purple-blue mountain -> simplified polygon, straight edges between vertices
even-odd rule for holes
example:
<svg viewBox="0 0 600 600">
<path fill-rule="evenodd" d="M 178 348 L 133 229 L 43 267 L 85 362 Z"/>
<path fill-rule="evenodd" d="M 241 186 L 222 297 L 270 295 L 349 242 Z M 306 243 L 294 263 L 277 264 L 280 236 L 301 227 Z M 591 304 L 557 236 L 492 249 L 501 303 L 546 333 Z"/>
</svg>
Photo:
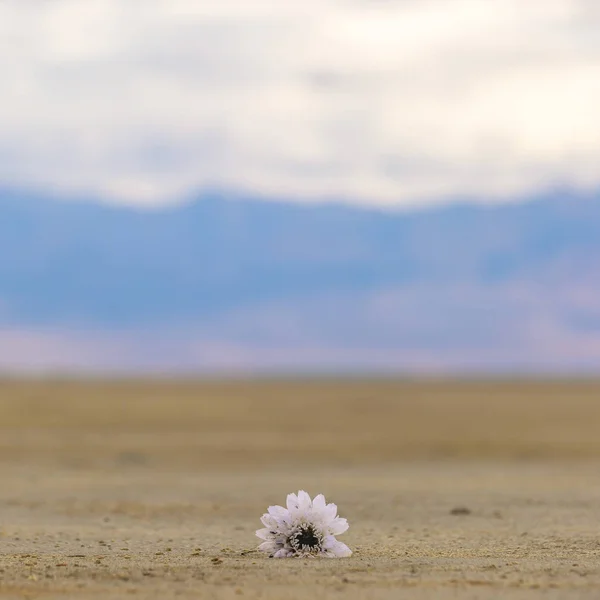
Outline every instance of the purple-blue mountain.
<svg viewBox="0 0 600 600">
<path fill-rule="evenodd" d="M 104 205 L 88 201 L 66 201 L 7 191 L 0 193 L 0 324 L 12 327 L 73 327 L 112 331 L 192 328 L 201 335 L 249 344 L 295 345 L 423 352 L 434 362 L 453 356 L 515 364 L 532 353 L 572 356 L 574 362 L 600 364 L 600 199 L 558 194 L 526 202 L 485 207 L 465 204 L 411 212 L 372 210 L 341 205 L 307 205 L 247 199 L 230 199 L 209 193 L 186 205 L 150 211 Z M 580 341 L 591 349 L 583 357 L 569 349 Z"/>
</svg>

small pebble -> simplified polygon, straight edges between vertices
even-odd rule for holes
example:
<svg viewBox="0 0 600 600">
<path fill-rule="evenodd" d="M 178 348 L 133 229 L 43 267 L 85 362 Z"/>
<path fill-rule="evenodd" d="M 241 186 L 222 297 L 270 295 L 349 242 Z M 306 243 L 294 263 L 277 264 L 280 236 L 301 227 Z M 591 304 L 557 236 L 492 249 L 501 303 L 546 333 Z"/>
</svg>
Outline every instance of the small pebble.
<svg viewBox="0 0 600 600">
<path fill-rule="evenodd" d="M 461 506 L 462 507 L 457 507 L 453 508 L 450 512 L 451 515 L 459 516 L 460 515 L 469 515 L 471 514 L 471 510 L 467 507 Z"/>
</svg>

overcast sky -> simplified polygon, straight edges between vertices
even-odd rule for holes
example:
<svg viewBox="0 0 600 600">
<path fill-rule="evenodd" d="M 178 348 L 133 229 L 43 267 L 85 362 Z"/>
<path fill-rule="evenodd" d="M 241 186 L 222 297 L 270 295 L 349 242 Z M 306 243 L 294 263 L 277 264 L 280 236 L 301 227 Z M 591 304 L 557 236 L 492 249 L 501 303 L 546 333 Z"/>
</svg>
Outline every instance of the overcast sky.
<svg viewBox="0 0 600 600">
<path fill-rule="evenodd" d="M 362 203 L 404 204 L 447 201 L 460 196 L 510 200 L 558 186 L 592 190 L 600 184 L 600 1 L 586 0 L 2 0 L 0 6 L 0 185 L 89 193 L 141 205 L 172 201 L 206 187 L 293 198 L 340 197 Z"/>
</svg>

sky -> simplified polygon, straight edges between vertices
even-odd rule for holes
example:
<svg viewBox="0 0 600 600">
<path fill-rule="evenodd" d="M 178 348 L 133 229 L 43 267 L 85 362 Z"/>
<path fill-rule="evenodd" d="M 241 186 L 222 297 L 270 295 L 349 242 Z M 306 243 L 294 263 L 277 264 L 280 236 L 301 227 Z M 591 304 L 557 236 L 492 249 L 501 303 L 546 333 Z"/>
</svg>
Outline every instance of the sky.
<svg viewBox="0 0 600 600">
<path fill-rule="evenodd" d="M 595 0 L 89 0 L 4 0 L 0 4 L 0 186 L 90 195 L 110 202 L 146 206 L 168 204 L 210 187 L 242 194 L 308 201 L 329 198 L 368 205 L 413 206 L 469 198 L 476 202 L 513 201 L 559 187 L 587 192 L 600 186 L 600 4 Z"/>
</svg>

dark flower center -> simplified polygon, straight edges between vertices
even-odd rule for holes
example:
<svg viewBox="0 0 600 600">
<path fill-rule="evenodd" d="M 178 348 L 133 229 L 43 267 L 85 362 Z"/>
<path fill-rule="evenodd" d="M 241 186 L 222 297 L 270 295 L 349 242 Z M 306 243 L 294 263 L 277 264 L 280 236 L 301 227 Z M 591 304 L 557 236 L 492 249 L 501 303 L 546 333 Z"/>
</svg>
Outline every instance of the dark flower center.
<svg viewBox="0 0 600 600">
<path fill-rule="evenodd" d="M 299 548 L 307 547 L 310 548 L 314 548 L 320 545 L 320 541 L 313 528 L 309 526 L 301 529 L 294 536 L 296 543 L 295 545 Z"/>
</svg>

